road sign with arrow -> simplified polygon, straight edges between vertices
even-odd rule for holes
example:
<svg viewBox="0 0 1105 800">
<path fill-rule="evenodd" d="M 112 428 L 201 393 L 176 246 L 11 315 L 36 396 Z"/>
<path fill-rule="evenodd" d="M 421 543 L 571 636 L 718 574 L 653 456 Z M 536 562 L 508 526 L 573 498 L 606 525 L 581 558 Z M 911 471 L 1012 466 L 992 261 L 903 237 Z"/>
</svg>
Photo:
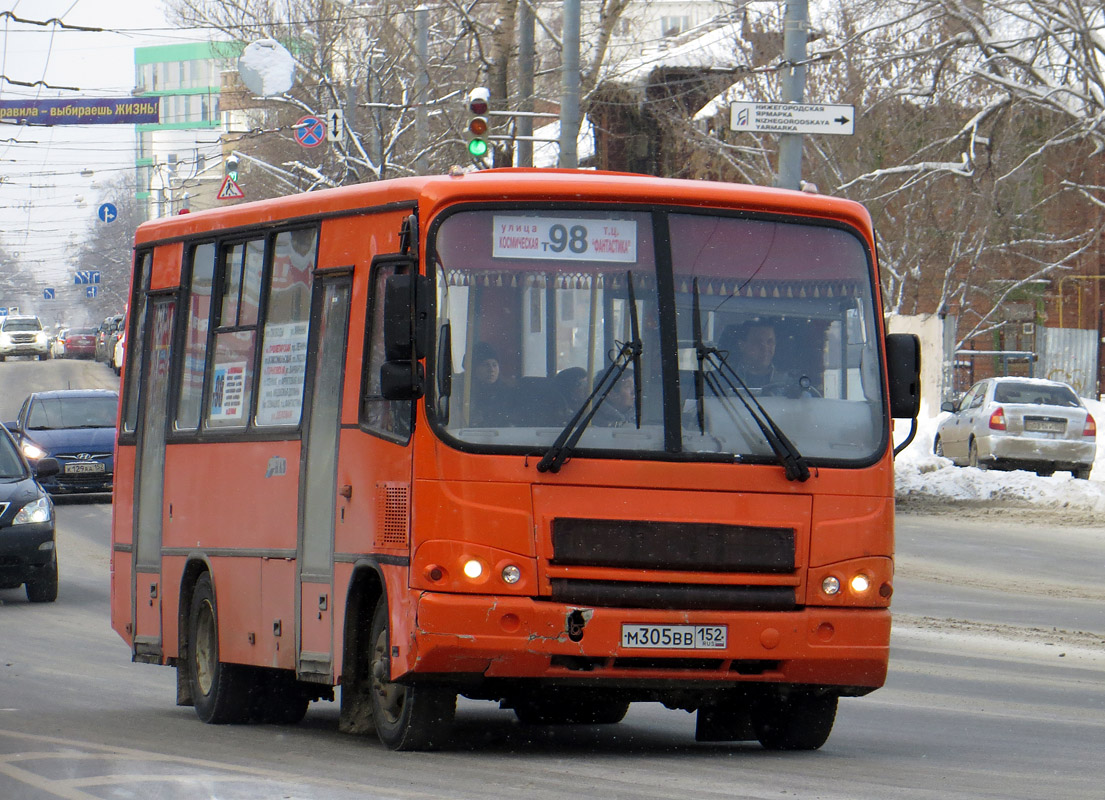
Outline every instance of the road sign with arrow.
<svg viewBox="0 0 1105 800">
<path fill-rule="evenodd" d="M 851 105 L 741 102 L 733 102 L 731 106 L 730 129 L 735 131 L 771 133 L 852 135 L 854 131 L 855 108 Z"/>
</svg>

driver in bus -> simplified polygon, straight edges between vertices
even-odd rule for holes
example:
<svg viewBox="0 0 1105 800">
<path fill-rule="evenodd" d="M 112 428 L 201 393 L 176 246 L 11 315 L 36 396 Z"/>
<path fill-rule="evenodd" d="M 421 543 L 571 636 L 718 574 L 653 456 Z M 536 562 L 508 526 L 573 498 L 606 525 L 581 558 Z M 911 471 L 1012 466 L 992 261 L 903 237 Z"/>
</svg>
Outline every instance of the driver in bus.
<svg viewBox="0 0 1105 800">
<path fill-rule="evenodd" d="M 761 387 L 784 382 L 787 376 L 775 368 L 774 361 L 776 346 L 776 334 L 774 326 L 770 321 L 756 318 L 736 326 L 728 326 L 720 336 L 718 349 L 727 354 L 729 362 L 745 384 L 750 387 Z"/>
</svg>

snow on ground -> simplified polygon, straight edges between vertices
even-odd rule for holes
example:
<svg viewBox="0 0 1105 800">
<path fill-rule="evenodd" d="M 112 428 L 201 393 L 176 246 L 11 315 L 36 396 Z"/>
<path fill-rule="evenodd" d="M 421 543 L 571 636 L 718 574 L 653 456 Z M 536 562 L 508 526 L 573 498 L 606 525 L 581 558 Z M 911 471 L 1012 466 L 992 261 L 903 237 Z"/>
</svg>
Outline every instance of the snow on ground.
<svg viewBox="0 0 1105 800">
<path fill-rule="evenodd" d="M 899 501 L 934 501 L 943 503 L 962 501 L 995 501 L 1075 512 L 1105 513 L 1105 403 L 1083 398 L 1085 404 L 1099 425 L 1097 453 L 1090 480 L 1076 480 L 1067 472 L 1058 472 L 1046 479 L 1026 471 L 1001 471 L 953 466 L 950 460 L 933 455 L 934 436 L 939 422 L 950 415 L 945 411 L 933 418 L 919 417 L 917 438 L 895 459 L 895 480 L 896 496 Z M 903 442 L 909 431 L 908 421 L 896 420 L 895 443 Z"/>
</svg>

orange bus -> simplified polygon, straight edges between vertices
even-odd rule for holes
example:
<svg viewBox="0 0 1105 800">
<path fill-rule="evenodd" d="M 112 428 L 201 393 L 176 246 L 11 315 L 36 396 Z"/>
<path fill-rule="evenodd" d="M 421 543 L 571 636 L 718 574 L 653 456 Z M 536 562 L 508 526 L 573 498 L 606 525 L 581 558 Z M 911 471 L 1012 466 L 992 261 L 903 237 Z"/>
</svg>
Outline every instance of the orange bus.
<svg viewBox="0 0 1105 800">
<path fill-rule="evenodd" d="M 893 567 L 892 420 L 917 414 L 919 354 L 916 338 L 884 332 L 872 226 L 864 208 L 848 200 L 758 187 L 577 171 L 491 170 L 370 183 L 150 221 L 137 230 L 120 415 L 113 517 L 112 623 L 138 660 L 177 668 L 177 699 L 207 723 L 295 722 L 340 685 L 340 729 L 377 735 L 392 750 L 428 749 L 447 743 L 458 696 L 497 701 L 525 724 L 617 723 L 632 702 L 650 701 L 696 713 L 698 740 L 757 740 L 772 749 L 820 748 L 832 730 L 839 696 L 862 696 L 885 683 Z"/>
</svg>

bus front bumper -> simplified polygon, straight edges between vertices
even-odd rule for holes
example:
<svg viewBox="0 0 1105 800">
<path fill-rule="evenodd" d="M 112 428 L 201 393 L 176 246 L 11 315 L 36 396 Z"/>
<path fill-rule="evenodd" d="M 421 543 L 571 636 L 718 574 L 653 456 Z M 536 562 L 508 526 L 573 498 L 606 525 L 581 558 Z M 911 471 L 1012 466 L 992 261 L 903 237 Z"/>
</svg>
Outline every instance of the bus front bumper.
<svg viewBox="0 0 1105 800">
<path fill-rule="evenodd" d="M 888 609 L 805 607 L 793 611 L 749 612 L 638 610 L 581 607 L 508 596 L 475 596 L 422 592 L 417 599 L 417 620 L 409 652 L 399 658 L 393 675 L 479 673 L 486 678 L 521 678 L 600 681 L 614 685 L 631 685 L 662 681 L 686 686 L 723 685 L 747 681 L 849 687 L 857 693 L 884 685 L 887 669 L 891 620 Z M 640 631 L 644 625 L 662 640 L 666 628 L 685 640 L 696 627 L 725 627 L 724 648 L 625 646 L 626 631 Z"/>
</svg>

